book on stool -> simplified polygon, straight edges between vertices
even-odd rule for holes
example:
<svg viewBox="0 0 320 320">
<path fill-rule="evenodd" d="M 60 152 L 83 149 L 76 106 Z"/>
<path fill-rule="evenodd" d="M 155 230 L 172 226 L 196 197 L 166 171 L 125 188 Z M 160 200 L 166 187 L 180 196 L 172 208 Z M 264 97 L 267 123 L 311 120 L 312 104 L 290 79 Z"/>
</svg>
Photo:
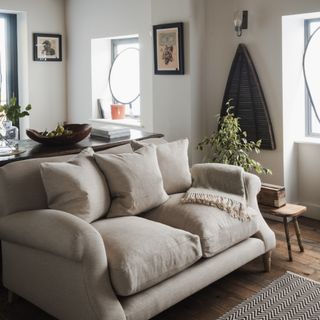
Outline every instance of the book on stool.
<svg viewBox="0 0 320 320">
<path fill-rule="evenodd" d="M 279 208 L 285 205 L 286 203 L 285 191 L 285 187 L 283 186 L 265 183 L 262 183 L 261 190 L 257 197 L 259 205 L 271 207 L 275 208 Z M 278 221 L 282 221 L 281 218 L 276 217 L 263 211 L 263 209 L 261 209 L 261 211 L 264 217 L 270 219 Z"/>
</svg>

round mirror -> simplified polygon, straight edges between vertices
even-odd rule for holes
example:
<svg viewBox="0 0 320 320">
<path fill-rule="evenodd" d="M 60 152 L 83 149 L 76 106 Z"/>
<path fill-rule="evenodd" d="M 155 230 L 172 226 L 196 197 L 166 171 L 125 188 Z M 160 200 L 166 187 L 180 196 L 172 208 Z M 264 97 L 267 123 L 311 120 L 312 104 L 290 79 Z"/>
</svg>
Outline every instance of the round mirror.
<svg viewBox="0 0 320 320">
<path fill-rule="evenodd" d="M 140 95 L 139 56 L 139 49 L 133 48 L 127 48 L 118 54 L 115 59 L 111 67 L 109 75 L 109 87 L 112 95 L 115 100 L 119 103 L 126 104 L 130 104 L 136 100 Z"/>
</svg>

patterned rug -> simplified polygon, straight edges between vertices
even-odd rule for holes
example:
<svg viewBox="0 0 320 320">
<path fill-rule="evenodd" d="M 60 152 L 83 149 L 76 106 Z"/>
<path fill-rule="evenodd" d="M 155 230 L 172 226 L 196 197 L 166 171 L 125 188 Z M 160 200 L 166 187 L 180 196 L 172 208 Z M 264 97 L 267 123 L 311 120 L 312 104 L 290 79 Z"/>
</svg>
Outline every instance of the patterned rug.
<svg viewBox="0 0 320 320">
<path fill-rule="evenodd" d="M 288 272 L 279 278 L 273 281 L 270 285 L 263 289 L 253 296 L 237 306 L 217 320 L 249 320 L 253 319 L 258 320 L 288 320 L 286 319 L 295 320 L 320 320 L 320 283 L 293 273 Z"/>
</svg>

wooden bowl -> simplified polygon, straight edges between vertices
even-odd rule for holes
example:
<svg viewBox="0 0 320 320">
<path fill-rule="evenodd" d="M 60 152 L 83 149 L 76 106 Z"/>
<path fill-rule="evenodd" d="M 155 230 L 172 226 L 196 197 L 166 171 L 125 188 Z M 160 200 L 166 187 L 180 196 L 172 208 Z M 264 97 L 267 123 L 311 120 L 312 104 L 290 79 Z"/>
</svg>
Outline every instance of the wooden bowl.
<svg viewBox="0 0 320 320">
<path fill-rule="evenodd" d="M 38 131 L 31 129 L 26 129 L 26 133 L 29 138 L 39 143 L 50 146 L 50 145 L 54 146 L 61 145 L 59 146 L 67 145 L 71 145 L 81 141 L 89 135 L 91 131 L 91 126 L 88 124 L 64 124 L 64 128 L 72 131 L 73 133 L 70 135 L 64 135 L 52 137 L 48 137 L 41 135 Z"/>
</svg>

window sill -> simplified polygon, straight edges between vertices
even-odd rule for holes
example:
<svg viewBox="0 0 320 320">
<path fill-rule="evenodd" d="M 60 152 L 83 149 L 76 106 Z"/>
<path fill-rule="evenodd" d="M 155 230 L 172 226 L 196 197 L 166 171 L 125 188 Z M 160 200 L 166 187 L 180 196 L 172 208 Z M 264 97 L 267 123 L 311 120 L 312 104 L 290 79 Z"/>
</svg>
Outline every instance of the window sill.
<svg viewBox="0 0 320 320">
<path fill-rule="evenodd" d="M 90 121 L 94 124 L 100 124 L 98 125 L 108 124 L 113 125 L 126 127 L 133 128 L 139 128 L 139 129 L 143 128 L 143 124 L 142 126 L 140 119 L 133 119 L 127 118 L 125 119 L 116 120 L 108 119 L 90 119 Z"/>
<path fill-rule="evenodd" d="M 306 137 L 299 139 L 295 141 L 295 143 L 300 144 L 305 144 L 320 145 L 320 136 L 319 138 L 317 137 Z"/>
</svg>

